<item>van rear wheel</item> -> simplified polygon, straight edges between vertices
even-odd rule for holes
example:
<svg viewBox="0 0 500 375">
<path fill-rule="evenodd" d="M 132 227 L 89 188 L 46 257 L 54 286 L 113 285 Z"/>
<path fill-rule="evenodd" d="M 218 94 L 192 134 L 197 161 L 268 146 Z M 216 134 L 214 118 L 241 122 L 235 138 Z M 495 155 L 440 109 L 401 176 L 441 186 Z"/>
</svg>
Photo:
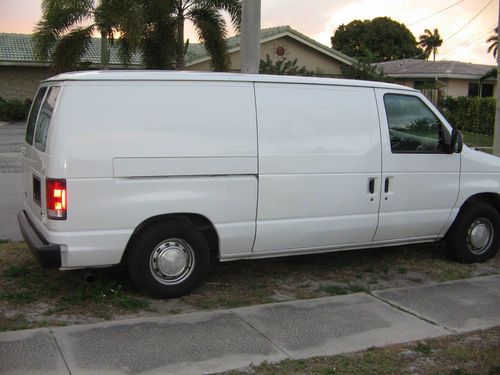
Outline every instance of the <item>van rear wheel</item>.
<svg viewBox="0 0 500 375">
<path fill-rule="evenodd" d="M 480 202 L 474 202 L 463 209 L 450 229 L 446 237 L 447 246 L 452 256 L 464 263 L 472 263 L 485 261 L 493 257 L 496 253 L 500 244 L 500 216 L 496 209 L 486 203 Z"/>
<path fill-rule="evenodd" d="M 156 224 L 144 230 L 134 242 L 128 256 L 127 264 L 130 277 L 138 288 L 154 297 L 161 298 L 173 298 L 182 296 L 194 290 L 204 279 L 208 272 L 210 264 L 210 255 L 208 245 L 204 237 L 197 229 L 186 223 L 178 221 L 170 221 Z"/>
</svg>

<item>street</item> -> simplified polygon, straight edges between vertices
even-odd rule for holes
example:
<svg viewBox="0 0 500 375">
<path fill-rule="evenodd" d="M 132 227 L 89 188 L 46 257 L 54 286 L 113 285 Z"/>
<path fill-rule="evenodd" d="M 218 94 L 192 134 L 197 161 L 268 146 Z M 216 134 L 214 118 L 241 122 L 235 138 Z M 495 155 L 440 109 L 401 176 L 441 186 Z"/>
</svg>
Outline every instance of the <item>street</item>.
<svg viewBox="0 0 500 375">
<path fill-rule="evenodd" d="M 25 123 L 9 123 L 11 124 L 0 123 L 0 240 L 22 241 L 16 218 L 17 213 L 22 207 L 22 198 L 21 194 L 22 182 L 21 155 L 20 150 L 23 140 L 25 129 Z"/>
</svg>

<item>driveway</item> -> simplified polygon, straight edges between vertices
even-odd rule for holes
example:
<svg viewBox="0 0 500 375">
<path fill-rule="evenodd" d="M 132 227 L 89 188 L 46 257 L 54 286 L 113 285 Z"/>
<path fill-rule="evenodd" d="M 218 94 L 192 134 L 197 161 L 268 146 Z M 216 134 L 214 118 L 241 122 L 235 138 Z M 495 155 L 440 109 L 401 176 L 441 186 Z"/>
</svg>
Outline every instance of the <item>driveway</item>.
<svg viewBox="0 0 500 375">
<path fill-rule="evenodd" d="M 0 122 L 0 240 L 7 240 L 18 241 L 22 240 L 21 234 L 18 227 L 16 217 L 17 213 L 22 207 L 22 195 L 21 197 L 22 181 L 21 156 L 20 149 L 23 142 L 25 127 L 25 123 L 4 123 Z"/>
</svg>

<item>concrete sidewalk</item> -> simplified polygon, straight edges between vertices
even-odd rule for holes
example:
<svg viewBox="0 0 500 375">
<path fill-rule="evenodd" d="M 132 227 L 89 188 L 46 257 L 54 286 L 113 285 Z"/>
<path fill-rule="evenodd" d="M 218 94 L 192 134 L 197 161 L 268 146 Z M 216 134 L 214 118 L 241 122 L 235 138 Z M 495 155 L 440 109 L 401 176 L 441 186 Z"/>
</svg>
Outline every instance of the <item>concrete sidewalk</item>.
<svg viewBox="0 0 500 375">
<path fill-rule="evenodd" d="M 371 294 L 362 293 L 302 301 L 264 305 L 212 312 L 204 312 L 149 319 L 137 319 L 80 326 L 19 331 L 0 334 L 0 374 L 201 374 L 221 372 L 267 361 L 271 362 L 289 358 L 297 359 L 321 355 L 331 355 L 385 345 L 489 328 L 500 325 L 500 275 L 425 286 L 378 291 Z"/>
</svg>

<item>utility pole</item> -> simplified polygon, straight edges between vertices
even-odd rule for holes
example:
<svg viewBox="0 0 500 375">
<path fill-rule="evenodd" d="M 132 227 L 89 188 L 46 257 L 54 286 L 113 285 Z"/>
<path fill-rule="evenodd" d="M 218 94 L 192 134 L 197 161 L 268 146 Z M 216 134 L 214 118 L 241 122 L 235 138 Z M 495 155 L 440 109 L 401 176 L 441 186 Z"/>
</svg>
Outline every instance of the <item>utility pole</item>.
<svg viewBox="0 0 500 375">
<path fill-rule="evenodd" d="M 242 0 L 242 14 L 240 38 L 241 64 L 241 72 L 244 73 L 258 74 L 259 70 L 260 56 L 260 36 L 261 0 Z"/>
<path fill-rule="evenodd" d="M 495 94 L 496 98 L 496 113 L 495 118 L 494 139 L 494 143 L 493 154 L 500 157 L 500 50 L 497 50 L 497 78 Z M 498 27 L 500 27 L 500 0 L 499 1 L 499 8 Z M 497 46 L 500 46 L 500 33 L 498 33 Z M 500 28 L 496 30 L 500 30 Z"/>
</svg>

